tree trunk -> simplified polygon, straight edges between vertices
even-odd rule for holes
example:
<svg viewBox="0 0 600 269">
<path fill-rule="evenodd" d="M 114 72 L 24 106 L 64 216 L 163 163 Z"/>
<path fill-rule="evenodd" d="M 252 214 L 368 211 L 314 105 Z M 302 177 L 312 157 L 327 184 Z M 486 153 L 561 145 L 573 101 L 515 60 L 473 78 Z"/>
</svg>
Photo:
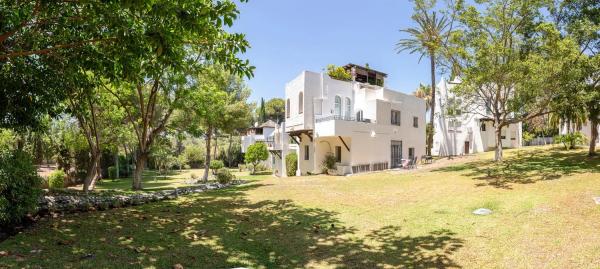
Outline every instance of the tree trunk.
<svg viewBox="0 0 600 269">
<path fill-rule="evenodd" d="M 211 158 L 211 142 L 212 134 L 213 132 L 212 127 L 209 127 L 207 131 L 206 140 L 206 152 L 205 165 L 205 169 L 203 177 L 203 181 L 206 182 L 208 181 L 208 176 Z"/>
<path fill-rule="evenodd" d="M 135 190 L 142 190 L 142 174 L 144 170 L 149 154 L 148 152 L 139 152 L 137 155 L 136 161 L 136 165 L 133 178 L 132 185 L 132 189 Z"/>
<path fill-rule="evenodd" d="M 502 125 L 501 127 L 499 123 L 496 123 L 495 126 L 495 135 L 496 133 L 495 139 L 496 144 L 495 155 L 494 160 L 497 162 L 501 162 L 503 159 L 502 138 L 502 134 L 501 133 Z"/>
<path fill-rule="evenodd" d="M 115 155 L 115 173 L 116 171 L 115 175 L 117 179 L 120 178 L 120 173 L 119 168 L 120 170 L 119 163 L 119 156 L 118 151 Z"/>
<path fill-rule="evenodd" d="M 431 155 L 433 142 L 434 128 L 434 122 L 436 90 L 435 82 L 436 84 L 435 69 L 435 55 L 432 53 L 430 53 L 430 57 L 431 79 L 431 99 L 430 118 L 431 130 L 427 138 L 427 155 Z"/>
<path fill-rule="evenodd" d="M 592 156 L 596 155 L 596 139 L 597 141 L 599 135 L 598 130 L 599 121 L 595 119 L 591 119 L 590 121 L 591 133 L 589 149 L 588 156 Z"/>
<path fill-rule="evenodd" d="M 91 161 L 88 167 L 85 179 L 84 178 L 83 191 L 85 192 L 92 191 L 95 187 L 97 180 L 102 176 L 99 172 L 101 164 L 100 165 L 101 156 L 100 152 L 96 150 L 91 150 Z"/>
<path fill-rule="evenodd" d="M 229 142 L 228 146 L 227 155 L 228 166 L 231 167 L 232 165 L 231 154 L 232 140 L 232 136 L 233 135 L 229 134 L 229 139 L 228 143 Z"/>
</svg>

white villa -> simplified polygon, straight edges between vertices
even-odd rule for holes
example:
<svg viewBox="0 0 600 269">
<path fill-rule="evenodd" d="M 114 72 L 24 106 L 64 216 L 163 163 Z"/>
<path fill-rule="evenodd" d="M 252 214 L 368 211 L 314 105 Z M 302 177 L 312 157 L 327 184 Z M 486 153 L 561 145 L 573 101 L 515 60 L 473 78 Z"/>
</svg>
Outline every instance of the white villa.
<svg viewBox="0 0 600 269">
<path fill-rule="evenodd" d="M 425 154 L 425 101 L 413 96 L 394 91 L 383 86 L 387 74 L 359 66 L 350 64 L 343 67 L 353 75 L 351 81 L 344 81 L 331 78 L 327 74 L 304 71 L 285 86 L 286 112 L 285 133 L 299 146 L 296 150 L 298 154 L 298 175 L 314 174 L 323 172 L 323 162 L 328 154 L 333 154 L 337 161 L 337 173 L 341 175 L 400 167 L 402 159 L 419 157 Z M 289 149 L 284 143 L 283 148 Z M 281 154 L 284 160 L 286 154 Z"/>
<path fill-rule="evenodd" d="M 248 147 L 253 144 L 257 142 L 262 142 L 267 143 L 267 146 L 274 144 L 275 131 L 278 125 L 274 121 L 268 120 L 267 122 L 260 124 L 256 123 L 254 127 L 248 128 L 245 135 L 241 137 L 241 152 L 245 153 Z M 273 167 L 273 162 L 274 158 L 273 154 L 269 154 L 269 158 L 265 161 L 261 163 L 271 170 Z"/>
<path fill-rule="evenodd" d="M 461 102 L 450 90 L 456 85 L 460 83 L 460 79 L 455 79 L 451 81 L 447 81 L 443 78 L 437 85 L 436 94 L 434 125 L 435 131 L 433 141 L 432 155 L 444 156 L 453 155 L 459 155 L 489 151 L 495 149 L 495 132 L 492 117 L 486 117 L 486 111 L 468 112 L 458 110 L 454 115 L 450 116 L 447 109 L 451 107 L 453 102 Z M 501 130 L 503 147 L 508 148 L 518 148 L 522 146 L 522 123 L 520 122 L 515 124 L 511 124 Z"/>
</svg>

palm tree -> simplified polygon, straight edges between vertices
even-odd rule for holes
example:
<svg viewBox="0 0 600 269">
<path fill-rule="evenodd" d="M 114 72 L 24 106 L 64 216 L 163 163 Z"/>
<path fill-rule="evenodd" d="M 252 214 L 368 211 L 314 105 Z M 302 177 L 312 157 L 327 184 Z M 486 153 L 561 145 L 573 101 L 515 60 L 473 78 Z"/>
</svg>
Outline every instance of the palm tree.
<svg viewBox="0 0 600 269">
<path fill-rule="evenodd" d="M 444 40 L 448 33 L 447 30 L 449 24 L 445 16 L 437 17 L 435 11 L 430 14 L 423 10 L 419 10 L 417 14 L 413 15 L 413 20 L 417 23 L 417 27 L 399 30 L 406 33 L 410 34 L 410 38 L 400 39 L 396 45 L 396 49 L 398 53 L 408 50 L 410 54 L 417 53 L 421 54 L 419 61 L 426 55 L 430 58 L 431 84 L 430 117 L 431 132 L 429 134 L 427 140 L 427 154 L 431 156 L 431 150 L 433 142 L 433 127 L 435 108 L 435 89 L 436 77 L 435 79 L 436 58 L 443 46 Z"/>
<path fill-rule="evenodd" d="M 426 112 L 428 112 L 431 108 L 431 103 L 432 97 L 431 86 L 427 85 L 420 84 L 419 86 L 413 93 L 414 96 L 424 100 L 426 101 Z"/>
</svg>

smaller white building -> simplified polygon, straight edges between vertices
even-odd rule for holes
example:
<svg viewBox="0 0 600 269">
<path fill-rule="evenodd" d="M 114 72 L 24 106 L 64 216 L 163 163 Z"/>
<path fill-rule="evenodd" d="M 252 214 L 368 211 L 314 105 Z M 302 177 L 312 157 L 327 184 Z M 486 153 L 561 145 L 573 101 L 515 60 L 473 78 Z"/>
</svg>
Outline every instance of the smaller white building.
<svg viewBox="0 0 600 269">
<path fill-rule="evenodd" d="M 244 154 L 249 146 L 255 143 L 265 143 L 269 152 L 269 156 L 267 160 L 260 163 L 270 170 L 277 176 L 286 176 L 285 160 L 284 157 L 290 152 L 297 152 L 298 146 L 289 143 L 290 138 L 285 131 L 285 123 L 278 124 L 271 120 L 261 124 L 256 123 L 255 126 L 246 130 L 246 134 L 241 137 L 241 150 Z"/>
<path fill-rule="evenodd" d="M 484 111 L 460 111 L 459 107 L 460 99 L 454 95 L 451 91 L 453 87 L 460 83 L 460 79 L 455 79 L 452 81 L 447 81 L 443 78 L 438 84 L 436 90 L 436 95 L 434 125 L 435 132 L 433 138 L 433 143 L 432 154 L 437 156 L 460 155 L 490 151 L 495 149 L 495 132 L 494 123 L 491 116 L 484 116 L 491 114 Z M 520 122 L 515 124 L 511 124 L 501 130 L 502 138 L 502 144 L 504 148 L 518 148 L 522 146 L 522 123 Z M 449 113 L 449 108 L 453 108 L 454 113 Z"/>
</svg>

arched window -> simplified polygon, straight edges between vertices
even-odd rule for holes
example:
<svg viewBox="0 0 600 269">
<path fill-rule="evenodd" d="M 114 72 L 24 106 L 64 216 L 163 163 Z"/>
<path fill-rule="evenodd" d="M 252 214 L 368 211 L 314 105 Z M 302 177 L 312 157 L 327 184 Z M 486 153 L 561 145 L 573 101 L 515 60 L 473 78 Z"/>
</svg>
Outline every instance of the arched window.
<svg viewBox="0 0 600 269">
<path fill-rule="evenodd" d="M 356 113 L 356 121 L 362 122 L 364 120 L 363 117 L 363 112 L 364 111 L 360 110 Z"/>
<path fill-rule="evenodd" d="M 300 111 L 297 113 L 302 114 L 303 112 L 303 92 L 300 92 L 299 95 L 298 111 Z"/>
<path fill-rule="evenodd" d="M 286 118 L 290 118 L 290 100 L 289 97 L 286 101 L 285 114 L 286 112 Z"/>
<path fill-rule="evenodd" d="M 352 108 L 351 99 L 347 97 L 345 99 L 345 116 L 348 120 L 349 119 L 351 118 Z"/>
<path fill-rule="evenodd" d="M 342 100 L 340 96 L 335 96 L 335 116 L 337 117 L 341 117 L 342 113 Z"/>
</svg>

